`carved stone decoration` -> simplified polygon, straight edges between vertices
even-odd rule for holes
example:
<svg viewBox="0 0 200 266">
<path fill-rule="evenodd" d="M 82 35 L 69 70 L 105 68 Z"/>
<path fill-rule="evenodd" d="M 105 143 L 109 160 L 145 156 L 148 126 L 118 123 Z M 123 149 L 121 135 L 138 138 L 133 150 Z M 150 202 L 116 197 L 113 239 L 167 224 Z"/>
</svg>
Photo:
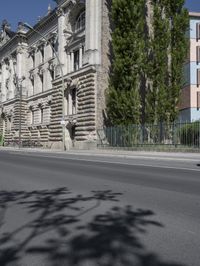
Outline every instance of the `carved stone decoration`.
<svg viewBox="0 0 200 266">
<path fill-rule="evenodd" d="M 72 43 L 73 39 L 73 32 L 71 31 L 69 31 L 66 29 L 65 28 L 63 32 L 65 37 L 66 47 L 67 47 Z"/>
<path fill-rule="evenodd" d="M 16 87 L 17 81 L 17 75 L 15 73 L 13 76 L 13 83 Z"/>
<path fill-rule="evenodd" d="M 16 52 L 17 50 L 17 53 L 23 54 L 25 52 L 25 48 L 21 46 L 18 46 Z"/>
<path fill-rule="evenodd" d="M 55 65 L 53 61 L 54 60 L 50 60 L 48 63 L 48 70 L 50 71 L 54 71 L 55 69 Z"/>
<path fill-rule="evenodd" d="M 34 74 L 31 70 L 29 74 L 29 79 L 32 80 L 34 80 Z"/>
<path fill-rule="evenodd" d="M 58 17 L 63 16 L 64 16 L 64 9 L 61 7 L 59 7 L 56 11 L 56 13 Z"/>
<path fill-rule="evenodd" d="M 27 30 L 21 21 L 20 23 L 19 21 L 17 31 L 19 33 L 26 33 L 27 31 Z"/>
<path fill-rule="evenodd" d="M 13 118 L 13 110 L 11 109 L 9 110 L 8 111 L 7 117 L 11 118 L 12 116 Z"/>
<path fill-rule="evenodd" d="M 58 36 L 58 32 L 57 31 L 55 32 L 50 32 L 48 36 L 47 35 L 48 42 L 52 43 L 50 44 L 55 44 L 57 40 Z"/>
<path fill-rule="evenodd" d="M 46 44 L 47 42 L 46 41 L 42 39 L 43 40 L 38 41 L 37 46 L 37 50 L 42 50 Z"/>
<path fill-rule="evenodd" d="M 42 67 L 39 67 L 38 70 L 37 74 L 40 76 L 42 76 L 45 71 Z"/>
<path fill-rule="evenodd" d="M 73 89 L 75 87 L 77 90 L 79 87 L 80 83 L 78 78 L 77 78 L 73 80 L 72 80 L 70 84 L 70 89 Z"/>
<path fill-rule="evenodd" d="M 68 78 L 66 82 L 66 87 L 69 88 L 70 87 L 72 83 L 72 79 L 70 78 Z"/>
<path fill-rule="evenodd" d="M 5 85 L 8 90 L 9 86 L 9 78 L 7 78 L 5 84 Z"/>
<path fill-rule="evenodd" d="M 31 100 L 30 103 L 29 101 L 27 105 L 28 109 L 33 110 L 34 104 L 33 100 L 32 102 Z"/>
<path fill-rule="evenodd" d="M 6 21 L 8 20 L 3 20 L 1 27 L 0 40 L 0 47 L 4 45 L 4 44 L 10 40 L 14 34 L 14 32 L 12 32 L 10 28 L 10 24 Z"/>
<path fill-rule="evenodd" d="M 29 46 L 28 52 L 29 56 L 33 56 L 35 54 L 36 50 L 36 46 L 31 46 L 30 48 Z"/>
</svg>

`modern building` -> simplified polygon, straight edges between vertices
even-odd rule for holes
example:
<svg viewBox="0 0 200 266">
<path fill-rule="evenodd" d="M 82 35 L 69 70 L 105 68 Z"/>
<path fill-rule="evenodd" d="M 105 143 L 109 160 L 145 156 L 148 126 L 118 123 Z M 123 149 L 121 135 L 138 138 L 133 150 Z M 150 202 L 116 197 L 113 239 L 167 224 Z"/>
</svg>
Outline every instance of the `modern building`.
<svg viewBox="0 0 200 266">
<path fill-rule="evenodd" d="M 105 105 L 105 89 L 107 88 L 110 65 L 110 26 L 109 9 L 111 5 L 110 0 L 56 0 L 58 6 L 53 10 L 48 9 L 48 13 L 34 26 L 34 30 L 27 30 L 20 22 L 17 32 L 11 31 L 8 21 L 3 21 L 0 39 L 0 134 L 4 135 L 5 143 L 11 143 L 21 137 L 22 141 L 31 140 L 35 141 L 39 140 L 44 147 L 55 148 L 61 148 L 64 142 L 67 149 L 73 146 L 78 149 L 96 145 L 98 140 L 98 128 L 102 128 Z"/>
<path fill-rule="evenodd" d="M 180 122 L 190 122 L 200 120 L 200 13 L 190 13 L 190 22 L 188 34 L 190 48 L 189 51 L 188 59 L 185 65 L 184 73 L 185 79 L 184 86 L 181 92 L 180 115 Z"/>
</svg>

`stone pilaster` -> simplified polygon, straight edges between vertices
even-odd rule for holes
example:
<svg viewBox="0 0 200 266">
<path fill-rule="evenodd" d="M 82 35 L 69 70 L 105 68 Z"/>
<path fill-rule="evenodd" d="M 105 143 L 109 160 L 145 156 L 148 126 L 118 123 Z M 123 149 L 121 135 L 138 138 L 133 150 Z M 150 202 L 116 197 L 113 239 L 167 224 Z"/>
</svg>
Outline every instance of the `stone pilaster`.
<svg viewBox="0 0 200 266">
<path fill-rule="evenodd" d="M 86 42 L 85 47 L 84 64 L 92 64 L 92 65 L 101 63 L 101 14 L 102 16 L 101 9 L 102 11 L 101 4 L 102 0 L 97 0 L 93 1 L 89 0 L 86 0 Z"/>
<path fill-rule="evenodd" d="M 66 57 L 65 48 L 65 37 L 64 33 L 65 25 L 65 16 L 63 8 L 59 7 L 57 11 L 58 21 L 58 54 L 61 65 L 62 63 L 63 73 L 67 72 L 66 71 L 65 66 Z M 59 66 L 57 69 L 61 76 L 60 70 Z"/>
</svg>

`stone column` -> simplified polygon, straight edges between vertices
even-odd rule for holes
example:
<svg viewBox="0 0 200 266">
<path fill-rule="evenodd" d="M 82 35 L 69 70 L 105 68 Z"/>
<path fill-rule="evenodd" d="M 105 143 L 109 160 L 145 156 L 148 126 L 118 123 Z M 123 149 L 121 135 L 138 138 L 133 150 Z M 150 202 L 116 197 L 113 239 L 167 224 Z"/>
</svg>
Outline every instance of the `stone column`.
<svg viewBox="0 0 200 266">
<path fill-rule="evenodd" d="M 74 70 L 74 52 L 72 50 L 71 55 L 71 72 L 75 71 Z"/>
<path fill-rule="evenodd" d="M 49 72 L 47 68 L 45 68 L 43 72 L 43 91 L 49 90 L 49 84 L 48 83 L 49 77 L 48 73 L 49 75 L 48 71 Z"/>
<path fill-rule="evenodd" d="M 68 94 L 68 115 L 72 115 L 72 98 L 71 91 L 69 91 Z"/>
<path fill-rule="evenodd" d="M 67 53 L 67 73 L 70 73 L 71 71 L 71 58 L 70 53 Z"/>
<path fill-rule="evenodd" d="M 58 45 L 59 43 L 58 49 L 58 53 L 59 59 L 62 65 L 63 66 L 64 66 L 64 61 L 66 57 L 65 48 L 65 37 L 64 33 L 65 25 L 65 17 L 63 8 L 59 7 L 57 11 L 58 21 Z M 64 68 L 63 67 L 63 72 L 64 72 Z M 61 75 L 60 71 L 59 69 L 59 72 Z"/>
<path fill-rule="evenodd" d="M 17 52 L 16 68 L 16 74 L 19 80 L 22 76 L 22 48 L 20 47 L 18 47 Z"/>
<path fill-rule="evenodd" d="M 2 90 L 1 88 L 2 92 L 2 102 L 6 100 L 6 88 L 5 84 L 6 80 L 6 65 L 4 60 L 2 60 L 2 81 L 1 79 L 2 85 Z"/>
<path fill-rule="evenodd" d="M 14 83 L 13 82 L 14 76 L 15 72 L 14 74 L 13 58 L 11 57 L 10 56 L 9 61 L 11 72 L 10 87 L 9 85 L 10 89 L 9 87 L 10 93 L 10 98 L 13 98 L 14 96 Z"/>
<path fill-rule="evenodd" d="M 34 73 L 32 77 L 33 81 L 33 83 L 30 79 L 30 81 L 32 88 L 32 95 L 35 95 L 35 75 Z"/>
<path fill-rule="evenodd" d="M 79 48 L 79 68 L 82 68 L 83 52 L 82 48 L 83 49 L 82 43 Z"/>
<path fill-rule="evenodd" d="M 84 64 L 100 64 L 101 62 L 101 22 L 102 4 L 102 0 L 97 0 L 93 1 L 89 0 L 86 0 L 86 43 L 84 59 Z"/>
</svg>

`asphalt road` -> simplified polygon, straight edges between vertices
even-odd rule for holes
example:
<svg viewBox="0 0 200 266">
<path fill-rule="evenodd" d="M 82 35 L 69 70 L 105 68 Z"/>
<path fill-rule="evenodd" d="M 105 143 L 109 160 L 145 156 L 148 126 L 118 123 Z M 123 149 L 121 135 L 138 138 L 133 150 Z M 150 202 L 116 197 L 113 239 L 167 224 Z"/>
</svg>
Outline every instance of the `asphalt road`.
<svg viewBox="0 0 200 266">
<path fill-rule="evenodd" d="M 89 266 L 200 266 L 200 170 L 198 157 L 182 158 L 175 156 L 117 156 L 72 154 L 35 153 L 0 151 L 0 266 Z"/>
</svg>

